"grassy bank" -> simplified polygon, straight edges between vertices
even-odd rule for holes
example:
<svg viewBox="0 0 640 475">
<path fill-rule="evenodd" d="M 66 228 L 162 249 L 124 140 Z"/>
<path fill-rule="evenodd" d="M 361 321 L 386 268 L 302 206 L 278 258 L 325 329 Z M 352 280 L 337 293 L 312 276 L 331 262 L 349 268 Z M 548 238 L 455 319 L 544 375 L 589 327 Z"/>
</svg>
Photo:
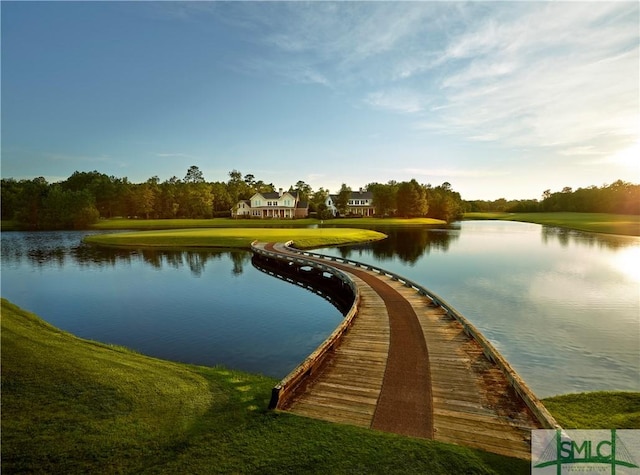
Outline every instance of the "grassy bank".
<svg viewBox="0 0 640 475">
<path fill-rule="evenodd" d="M 246 473 L 345 473 L 516 474 L 529 472 L 529 463 L 462 447 L 323 422 L 265 410 L 274 379 L 224 369 L 184 365 L 151 358 L 120 348 L 80 339 L 57 329 L 2 299 L 2 469 L 3 473 Z"/>
<path fill-rule="evenodd" d="M 253 240 L 270 242 L 294 240 L 296 246 L 300 248 L 320 247 L 324 246 L 366 242 L 383 239 L 387 236 L 379 232 L 363 229 L 337 228 L 322 228 L 318 229 L 302 228 L 212 228 L 207 229 L 179 229 L 115 233 L 89 236 L 85 238 L 86 242 L 105 246 L 122 247 L 186 248 L 205 247 L 248 248 Z"/>
<path fill-rule="evenodd" d="M 444 221 L 428 218 L 415 218 L 411 219 L 395 218 L 345 218 L 325 220 L 322 221 L 310 218 L 293 220 L 289 219 L 236 219 L 226 218 L 204 219 L 130 219 L 118 218 L 114 219 L 102 220 L 92 226 L 93 229 L 104 230 L 149 230 L 172 229 L 201 228 L 302 228 L 315 225 L 338 226 L 342 227 L 351 226 L 376 228 L 377 227 L 404 226 L 427 226 L 445 224 Z"/>
<path fill-rule="evenodd" d="M 631 429 L 640 429 L 640 393 L 632 392 L 594 392 L 588 393 L 562 395 L 548 398 L 543 401 L 545 405 L 552 413 L 560 425 L 565 428 L 595 429 L 606 428 Z"/>
<path fill-rule="evenodd" d="M 498 220 L 504 220 L 528 222 L 544 225 L 556 226 L 583 231 L 590 232 L 636 236 L 640 236 L 640 216 L 632 215 L 621 215 L 598 213 L 575 213 L 561 212 L 559 213 L 465 213 L 464 219 L 475 220 L 479 219 Z"/>
</svg>

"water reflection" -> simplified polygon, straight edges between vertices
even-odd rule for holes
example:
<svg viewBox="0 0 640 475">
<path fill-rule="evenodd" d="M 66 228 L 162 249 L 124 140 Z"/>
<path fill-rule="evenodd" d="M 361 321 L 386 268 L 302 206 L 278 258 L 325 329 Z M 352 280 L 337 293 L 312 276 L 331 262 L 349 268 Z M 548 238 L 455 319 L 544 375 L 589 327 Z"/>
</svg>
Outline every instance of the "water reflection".
<svg viewBox="0 0 640 475">
<path fill-rule="evenodd" d="M 367 244 L 336 248 L 341 257 L 355 259 L 365 254 L 370 254 L 380 261 L 396 259 L 406 264 L 413 265 L 434 251 L 447 252 L 452 244 L 459 239 L 460 226 L 452 226 L 446 229 L 420 228 L 377 228 L 376 230 L 386 233 L 389 238 Z"/>
<path fill-rule="evenodd" d="M 25 258 L 29 264 L 35 268 L 57 268 L 62 269 L 66 266 L 94 268 L 114 267 L 140 262 L 147 264 L 153 268 L 159 270 L 166 266 L 175 269 L 187 267 L 193 276 L 198 277 L 202 275 L 209 263 L 229 259 L 233 262 L 232 276 L 242 275 L 245 264 L 250 263 L 251 253 L 241 250 L 156 250 L 151 249 L 131 250 L 101 247 L 83 243 L 79 237 L 93 233 L 63 232 L 13 232 L 3 234 L 2 243 L 2 266 L 18 266 Z"/>
<path fill-rule="evenodd" d="M 541 226 L 542 243 L 547 244 L 557 241 L 563 247 L 567 247 L 571 245 L 594 247 L 601 249 L 608 249 L 615 250 L 635 245 L 638 242 L 636 237 L 583 232 L 575 230 L 553 226 L 546 226 Z"/>
<path fill-rule="evenodd" d="M 491 221 L 464 221 L 456 228 L 445 231 L 450 239 L 437 240 L 442 231 L 431 230 L 416 232 L 389 233 L 389 240 L 359 247 L 357 252 L 338 248 L 326 248 L 318 251 L 377 265 L 420 283 L 443 297 L 470 320 L 498 349 L 540 397 L 562 393 L 601 390 L 640 390 L 640 238 L 594 234 L 526 223 Z"/>
<path fill-rule="evenodd" d="M 2 233 L 2 296 L 60 328 L 80 337 L 128 347 L 144 354 L 187 363 L 224 366 L 281 378 L 302 361 L 331 333 L 342 319 L 341 312 L 330 303 L 307 291 L 259 272 L 250 264 L 252 254 L 247 251 L 186 250 L 182 251 L 109 249 L 82 244 L 83 232 L 38 232 L 28 233 Z"/>
<path fill-rule="evenodd" d="M 384 267 L 423 285 L 441 295 L 473 322 L 510 362 L 539 396 L 590 390 L 640 390 L 640 239 L 586 233 L 525 223 L 480 221 L 460 223 L 450 228 L 381 228 L 390 238 L 360 246 L 326 248 L 318 251 Z M 131 347 L 141 352 L 175 360 L 206 364 L 222 364 L 281 377 L 309 354 L 336 326 L 343 316 L 328 302 L 309 292 L 260 272 L 250 266 L 251 253 L 243 251 L 170 251 L 105 249 L 81 244 L 82 233 L 74 232 L 2 233 L 2 291 L 4 296 L 60 327 L 84 337 Z"/>
</svg>

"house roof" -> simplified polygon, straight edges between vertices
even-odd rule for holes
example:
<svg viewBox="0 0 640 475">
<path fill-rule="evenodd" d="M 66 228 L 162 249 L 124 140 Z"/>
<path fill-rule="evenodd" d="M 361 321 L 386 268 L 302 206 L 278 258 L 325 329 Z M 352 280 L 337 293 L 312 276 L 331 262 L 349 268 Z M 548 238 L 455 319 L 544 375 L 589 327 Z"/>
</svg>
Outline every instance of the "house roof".
<svg viewBox="0 0 640 475">
<path fill-rule="evenodd" d="M 349 197 L 349 199 L 369 199 L 369 200 L 373 199 L 373 193 L 368 191 L 361 192 L 357 191 L 352 191 Z M 329 195 L 333 201 L 337 201 L 338 194 L 331 194 Z"/>
<path fill-rule="evenodd" d="M 257 193 L 259 194 L 266 199 L 277 199 L 281 197 L 281 195 L 277 192 L 271 192 L 267 193 Z M 287 193 L 293 197 L 294 198 L 298 198 L 298 192 L 296 191 L 291 191 L 293 192 L 285 191 L 287 192 L 283 192 L 283 195 Z"/>
<path fill-rule="evenodd" d="M 299 201 L 296 206 L 296 208 L 300 208 L 304 209 L 308 208 L 308 202 L 304 201 Z"/>
</svg>

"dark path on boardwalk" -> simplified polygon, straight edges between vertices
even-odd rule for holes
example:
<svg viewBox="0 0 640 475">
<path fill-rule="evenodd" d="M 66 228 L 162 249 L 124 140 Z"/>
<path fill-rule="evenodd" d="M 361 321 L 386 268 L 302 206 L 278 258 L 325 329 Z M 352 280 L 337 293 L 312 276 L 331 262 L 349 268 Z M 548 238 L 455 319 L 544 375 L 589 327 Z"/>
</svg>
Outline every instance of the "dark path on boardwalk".
<svg viewBox="0 0 640 475">
<path fill-rule="evenodd" d="M 432 300 L 388 275 L 347 263 L 330 262 L 318 256 L 302 256 L 306 260 L 341 270 L 356 284 L 360 294 L 359 308 L 351 326 L 326 361 L 306 382 L 302 391 L 294 395 L 282 408 L 300 415 L 406 435 L 460 444 L 521 458 L 530 458 L 530 430 L 555 424 L 551 417 L 534 415 L 512 383 L 515 378 L 534 402 L 540 403 L 514 372 L 508 375 L 484 352 L 482 345 L 467 333 L 460 322 Z M 282 244 L 258 243 L 253 248 L 271 252 L 283 259 L 302 257 Z"/>
<path fill-rule="evenodd" d="M 389 319 L 390 335 L 388 357 L 381 390 L 371 427 L 379 430 L 433 439 L 433 412 L 430 367 L 427 347 L 415 311 L 409 303 L 399 292 L 376 277 L 363 271 L 338 264 L 333 265 L 338 268 L 352 273 L 368 284 L 384 301 Z"/>
</svg>

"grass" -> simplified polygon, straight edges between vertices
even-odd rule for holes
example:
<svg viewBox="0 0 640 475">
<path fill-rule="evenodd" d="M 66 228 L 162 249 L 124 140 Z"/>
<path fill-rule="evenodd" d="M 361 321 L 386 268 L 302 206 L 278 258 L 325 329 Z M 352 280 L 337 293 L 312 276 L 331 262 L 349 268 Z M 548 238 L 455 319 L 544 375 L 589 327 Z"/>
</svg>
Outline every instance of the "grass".
<svg viewBox="0 0 640 475">
<path fill-rule="evenodd" d="M 592 392 L 587 393 L 562 395 L 548 398 L 543 401 L 548 410 L 552 413 L 561 426 L 568 429 L 600 429 L 604 428 L 633 429 L 640 429 L 640 392 Z"/>
<path fill-rule="evenodd" d="M 191 228 L 276 228 L 280 227 L 293 228 L 302 228 L 314 225 L 373 227 L 404 226 L 416 226 L 445 224 L 444 221 L 428 218 L 415 218 L 411 219 L 395 218 L 344 218 L 325 220 L 321 221 L 313 218 L 299 219 L 236 219 L 226 218 L 204 219 L 134 219 L 117 218 L 113 219 L 103 220 L 92 226 L 93 229 L 104 230 L 141 230 Z"/>
<path fill-rule="evenodd" d="M 266 410 L 273 379 L 225 369 L 186 365 L 152 358 L 121 348 L 81 339 L 57 329 L 2 298 L 2 473 L 168 473 L 258 473 L 262 474 L 341 473 L 524 474 L 529 472 L 529 463 L 462 447 L 324 422 Z"/>
<path fill-rule="evenodd" d="M 3 231 L 15 231 L 20 230 L 20 226 L 15 221 L 9 220 L 0 220 L 0 230 Z"/>
<path fill-rule="evenodd" d="M 322 221 L 324 225 L 337 226 L 353 226 L 376 227 L 388 227 L 423 226 L 427 226 L 442 225 L 446 224 L 446 221 L 432 218 L 376 218 L 367 217 L 363 218 L 343 218 L 327 220 Z"/>
<path fill-rule="evenodd" d="M 320 228 L 316 229 L 306 228 L 210 228 L 206 229 L 181 229 L 129 232 L 97 235 L 85 237 L 85 242 L 108 246 L 123 247 L 190 248 L 203 247 L 248 248 L 253 240 L 264 241 L 268 242 L 293 240 L 296 246 L 300 248 L 305 248 L 373 241 L 383 239 L 387 236 L 375 231 L 361 229 L 341 228 Z"/>
<path fill-rule="evenodd" d="M 479 219 L 502 220 L 529 222 L 544 225 L 563 227 L 583 231 L 590 232 L 636 236 L 640 236 L 640 216 L 636 215 L 622 215 L 599 213 L 571 213 L 567 212 L 549 213 L 497 213 L 465 213 L 464 219 Z"/>
<path fill-rule="evenodd" d="M 292 220 L 276 219 L 263 220 L 241 219 L 222 218 L 206 219 L 137 219 L 116 218 L 102 220 L 91 226 L 92 229 L 105 230 L 119 230 L 123 229 L 134 230 L 184 229 L 189 228 L 254 228 L 277 227 L 304 227 L 317 224 L 317 220 L 309 218 Z"/>
</svg>

